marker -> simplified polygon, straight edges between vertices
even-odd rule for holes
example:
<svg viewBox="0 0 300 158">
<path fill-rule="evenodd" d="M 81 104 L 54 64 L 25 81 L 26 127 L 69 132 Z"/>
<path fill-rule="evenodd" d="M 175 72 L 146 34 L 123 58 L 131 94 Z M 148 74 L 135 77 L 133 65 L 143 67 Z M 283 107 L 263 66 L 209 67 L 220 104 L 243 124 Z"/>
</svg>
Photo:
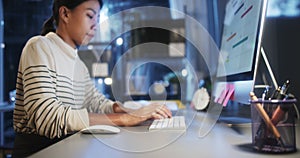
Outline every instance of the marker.
<svg viewBox="0 0 300 158">
<path fill-rule="evenodd" d="M 273 114 L 271 119 L 272 123 L 276 126 L 280 120 L 282 120 L 285 114 L 289 107 L 287 107 L 283 105 L 279 105 L 275 110 Z M 286 98 L 287 94 L 286 94 L 289 87 L 290 82 L 288 79 L 283 85 L 281 88 L 281 89 L 279 93 L 278 96 L 275 96 L 277 97 L 272 99 L 278 99 L 282 100 L 282 99 Z"/>
</svg>

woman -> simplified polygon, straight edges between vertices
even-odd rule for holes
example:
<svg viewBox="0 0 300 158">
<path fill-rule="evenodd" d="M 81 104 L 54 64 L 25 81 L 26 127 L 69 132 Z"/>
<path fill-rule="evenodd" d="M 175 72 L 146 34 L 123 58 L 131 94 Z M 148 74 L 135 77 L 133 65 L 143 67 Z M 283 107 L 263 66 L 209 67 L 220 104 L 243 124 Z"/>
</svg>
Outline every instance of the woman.
<svg viewBox="0 0 300 158">
<path fill-rule="evenodd" d="M 27 156 L 39 150 L 64 138 L 68 135 L 80 130 L 90 125 L 103 124 L 123 126 L 130 126 L 137 125 L 149 119 L 153 119 L 167 117 L 171 117 L 171 112 L 164 106 L 154 104 L 134 111 L 127 111 L 118 103 L 105 98 L 103 94 L 98 93 L 89 77 L 88 71 L 84 64 L 78 57 L 77 52 L 77 48 L 81 45 L 87 44 L 94 36 L 99 16 L 99 12 L 102 5 L 102 0 L 54 0 L 52 17 L 44 24 L 42 36 L 36 36 L 30 39 L 26 44 L 22 53 L 19 65 L 16 88 L 17 90 L 14 114 L 14 128 L 16 132 L 14 156 Z"/>
</svg>

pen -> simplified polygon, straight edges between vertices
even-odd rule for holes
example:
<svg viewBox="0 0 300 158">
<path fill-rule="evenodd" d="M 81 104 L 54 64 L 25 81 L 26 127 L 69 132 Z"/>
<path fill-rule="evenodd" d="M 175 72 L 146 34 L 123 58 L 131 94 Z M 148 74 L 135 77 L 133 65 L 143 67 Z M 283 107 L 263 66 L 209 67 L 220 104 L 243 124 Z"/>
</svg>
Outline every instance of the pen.
<svg viewBox="0 0 300 158">
<path fill-rule="evenodd" d="M 272 94 L 270 98 L 268 99 L 270 100 L 275 99 L 279 99 L 281 90 L 282 90 L 281 86 L 279 86 Z"/>
<path fill-rule="evenodd" d="M 265 123 L 266 124 L 268 129 L 270 129 L 276 138 L 279 142 L 281 146 L 283 146 L 283 142 L 282 142 L 280 133 L 279 132 L 272 122 L 265 110 L 263 108 L 261 104 L 259 103 L 255 103 L 254 105 L 257 110 L 259 114 L 263 119 Z M 255 92 L 250 92 L 250 96 L 252 101 L 256 101 L 258 100 L 254 93 Z"/>
<path fill-rule="evenodd" d="M 281 90 L 281 94 L 285 95 L 289 87 L 290 83 L 290 82 L 291 81 L 287 80 L 286 81 L 282 87 Z"/>
<path fill-rule="evenodd" d="M 274 125 L 277 125 L 280 120 L 284 117 L 285 113 L 288 109 L 289 108 L 282 105 L 279 105 L 275 110 L 273 115 L 272 116 L 271 120 Z M 289 87 L 290 82 L 288 79 L 283 85 L 281 88 L 280 92 L 279 93 L 276 97 L 277 98 L 271 98 L 274 99 L 278 99 L 282 100 L 282 99 L 286 98 L 287 94 L 286 94 Z"/>
<path fill-rule="evenodd" d="M 267 96 L 269 90 L 267 86 L 262 95 L 262 101 L 264 101 Z M 262 102 L 262 106 L 265 106 L 263 104 Z"/>
<path fill-rule="evenodd" d="M 262 95 L 262 99 L 265 99 L 269 97 L 269 86 L 267 86 L 264 91 Z"/>
</svg>

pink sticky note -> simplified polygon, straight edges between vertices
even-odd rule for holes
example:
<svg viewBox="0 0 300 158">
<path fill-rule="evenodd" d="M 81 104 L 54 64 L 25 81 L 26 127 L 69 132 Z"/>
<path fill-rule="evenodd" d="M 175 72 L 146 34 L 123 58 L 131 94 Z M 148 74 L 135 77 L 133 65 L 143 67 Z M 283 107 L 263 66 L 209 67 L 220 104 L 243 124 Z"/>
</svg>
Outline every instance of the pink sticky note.
<svg viewBox="0 0 300 158">
<path fill-rule="evenodd" d="M 224 100 L 228 90 L 226 87 L 227 86 L 225 86 L 217 100 L 217 103 L 222 104 L 223 103 L 223 99 Z"/>
<path fill-rule="evenodd" d="M 225 99 L 226 100 L 224 100 L 222 105 L 225 107 L 227 104 L 232 95 L 233 95 L 234 91 L 234 85 L 232 84 L 227 84 L 226 89 L 227 89 L 227 93 Z"/>
</svg>

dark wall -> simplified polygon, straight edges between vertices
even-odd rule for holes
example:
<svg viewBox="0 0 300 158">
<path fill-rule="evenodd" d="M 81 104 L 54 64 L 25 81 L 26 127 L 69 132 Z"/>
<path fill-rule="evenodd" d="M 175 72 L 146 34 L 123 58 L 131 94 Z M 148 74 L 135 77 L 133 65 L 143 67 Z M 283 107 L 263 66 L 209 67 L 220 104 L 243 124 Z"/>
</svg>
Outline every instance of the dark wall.
<svg viewBox="0 0 300 158">
<path fill-rule="evenodd" d="M 51 0 L 34 1 L 22 0 L 3 0 L 4 25 L 4 41 L 5 45 L 4 52 L 4 97 L 4 101 L 8 101 L 8 92 L 15 89 L 15 85 L 18 66 L 20 55 L 26 41 L 31 37 L 40 33 L 42 26 L 44 22 L 48 17 L 51 13 Z"/>
<path fill-rule="evenodd" d="M 294 94 L 300 100 L 300 28 L 300 17 L 298 18 L 267 18 L 265 25 L 265 28 L 263 40 L 263 46 L 269 58 L 271 65 L 276 77 L 278 84 L 282 85 L 286 79 L 291 79 L 291 86 L 289 92 Z"/>
</svg>

